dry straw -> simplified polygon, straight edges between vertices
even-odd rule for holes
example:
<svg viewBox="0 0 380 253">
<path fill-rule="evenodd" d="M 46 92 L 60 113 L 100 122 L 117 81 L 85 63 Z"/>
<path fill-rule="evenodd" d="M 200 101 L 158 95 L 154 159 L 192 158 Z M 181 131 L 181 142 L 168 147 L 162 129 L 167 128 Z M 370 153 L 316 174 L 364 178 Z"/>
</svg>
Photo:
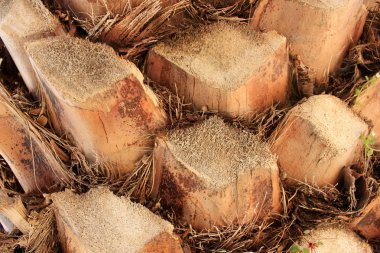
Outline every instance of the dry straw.
<svg viewBox="0 0 380 253">
<path fill-rule="evenodd" d="M 54 212 L 52 208 L 48 207 L 36 215 L 33 226 L 32 230 L 29 236 L 24 242 L 27 253 L 53 253 L 58 251 L 59 247 L 58 233 L 57 231 Z"/>
<path fill-rule="evenodd" d="M 109 10 L 103 16 L 91 16 L 89 19 L 83 20 L 78 17 L 74 17 L 78 23 L 88 34 L 89 39 L 99 41 L 107 42 L 114 46 L 130 60 L 134 60 L 158 41 L 174 33 L 179 29 L 169 24 L 169 22 L 174 15 L 183 11 L 190 3 L 186 0 L 182 0 L 177 3 L 164 8 L 161 5 L 160 0 L 146 0 L 136 7 L 127 6 L 122 14 L 116 14 Z"/>
</svg>

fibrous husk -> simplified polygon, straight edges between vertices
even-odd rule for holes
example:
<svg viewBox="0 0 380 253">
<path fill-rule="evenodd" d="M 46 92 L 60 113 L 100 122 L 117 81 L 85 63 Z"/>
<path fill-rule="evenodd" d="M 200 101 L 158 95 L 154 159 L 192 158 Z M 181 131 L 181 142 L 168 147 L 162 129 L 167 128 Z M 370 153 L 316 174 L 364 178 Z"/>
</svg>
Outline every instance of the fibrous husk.
<svg viewBox="0 0 380 253">
<path fill-rule="evenodd" d="M 210 3 L 210 0 L 190 0 L 191 4 L 187 9 L 189 15 L 193 23 L 197 24 L 202 23 L 206 23 L 224 20 L 241 22 L 242 21 L 247 21 L 251 17 L 256 6 L 260 1 L 256 0 L 246 0 L 226 1 L 227 5 L 224 1 L 219 1 L 219 4 L 214 4 L 218 1 L 213 1 L 214 3 Z"/>
<path fill-rule="evenodd" d="M 343 176 L 343 180 L 342 184 L 343 188 L 347 195 L 349 199 L 350 206 L 349 207 L 350 210 L 354 210 L 356 211 L 361 209 L 368 203 L 370 196 L 371 190 L 369 189 L 369 185 L 368 180 L 365 174 L 361 174 L 355 171 L 353 168 L 347 167 L 343 168 L 342 172 Z"/>
<path fill-rule="evenodd" d="M 294 94 L 297 98 L 308 97 L 314 95 L 314 87 L 316 83 L 315 75 L 314 71 L 307 66 L 303 63 L 300 56 L 299 55 L 295 55 L 290 57 L 291 59 L 293 70 L 292 76 L 293 96 Z"/>
<path fill-rule="evenodd" d="M 176 14 L 183 11 L 189 4 L 189 0 L 182 0 L 177 3 L 164 8 L 162 6 L 160 0 L 146 0 L 136 7 L 127 6 L 124 13 L 118 14 L 109 11 L 105 14 L 101 16 L 94 16 L 89 20 L 80 20 L 79 17 L 76 17 L 78 23 L 88 34 L 88 39 L 95 41 L 100 41 L 108 43 L 114 47 L 119 52 L 132 61 L 145 52 L 154 44 L 166 37 L 178 31 L 179 27 L 176 27 L 170 24 L 171 18 Z"/>
<path fill-rule="evenodd" d="M 27 239 L 23 243 L 27 253 L 51 253 L 58 252 L 59 248 L 59 241 L 54 212 L 51 207 L 48 207 L 39 213 L 34 213 L 34 216 L 31 221 L 32 227 L 31 231 Z"/>
<path fill-rule="evenodd" d="M 0 252 L 5 253 L 14 253 L 17 247 L 20 240 L 20 236 L 12 234 L 10 235 L 0 232 Z"/>
<path fill-rule="evenodd" d="M 11 197 L 4 191 L 0 191 L 0 213 L 6 217 L 11 222 L 24 234 L 28 234 L 30 230 L 30 225 L 27 220 L 27 211 L 24 205 L 21 200 L 20 196 L 15 196 Z"/>
<path fill-rule="evenodd" d="M 22 189 L 17 180 L 11 169 L 5 160 L 0 156 L 0 189 L 7 189 L 18 192 L 17 191 L 21 192 L 23 190 Z"/>
</svg>

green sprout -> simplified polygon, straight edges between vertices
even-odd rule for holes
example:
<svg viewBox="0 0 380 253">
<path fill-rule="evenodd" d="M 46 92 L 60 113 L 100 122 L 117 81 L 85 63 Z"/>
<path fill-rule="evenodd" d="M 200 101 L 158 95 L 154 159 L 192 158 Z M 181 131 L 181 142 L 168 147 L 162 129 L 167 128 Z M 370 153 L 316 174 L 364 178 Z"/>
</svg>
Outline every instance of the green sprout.
<svg viewBox="0 0 380 253">
<path fill-rule="evenodd" d="M 293 244 L 290 248 L 290 253 L 316 253 L 317 248 L 324 244 L 322 242 L 312 243 L 309 242 L 307 247 L 303 247 L 296 244 Z"/>
<path fill-rule="evenodd" d="M 361 86 L 355 89 L 355 94 L 356 100 L 355 98 L 355 103 L 356 105 L 359 101 L 360 96 L 362 95 L 363 91 L 375 84 L 376 82 L 380 77 L 380 72 L 370 78 L 367 76 L 365 76 L 366 82 Z"/>
<path fill-rule="evenodd" d="M 363 133 L 360 137 L 360 141 L 361 140 L 364 146 L 366 158 L 370 159 L 374 153 L 375 135 L 375 134 L 372 130 L 368 136 L 363 135 Z"/>
<path fill-rule="evenodd" d="M 294 244 L 289 248 L 289 252 L 292 253 L 316 253 L 316 249 L 322 245 L 324 244 L 321 242 L 312 243 L 314 242 L 308 242 L 308 246 L 307 247 L 303 247 L 299 245 L 295 244 Z M 304 233 L 306 235 L 310 234 L 311 231 L 309 230 L 305 230 Z"/>
</svg>

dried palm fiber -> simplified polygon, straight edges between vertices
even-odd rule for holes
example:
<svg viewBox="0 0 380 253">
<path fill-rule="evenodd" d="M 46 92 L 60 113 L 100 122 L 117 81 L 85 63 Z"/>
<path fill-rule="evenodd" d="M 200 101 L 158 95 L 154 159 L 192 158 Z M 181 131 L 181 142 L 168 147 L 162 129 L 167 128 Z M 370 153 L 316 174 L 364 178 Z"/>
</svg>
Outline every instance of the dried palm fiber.
<svg viewBox="0 0 380 253">
<path fill-rule="evenodd" d="M 54 153 L 48 147 L 41 134 L 26 116 L 11 102 L 12 100 L 1 84 L 0 86 L 0 99 L 1 115 L 0 120 L 2 131 L 0 132 L 2 140 L 0 147 L 0 152 L 7 162 L 26 193 L 35 192 L 48 192 L 57 188 L 61 183 L 65 184 L 68 178 L 65 170 L 56 158 Z"/>
<path fill-rule="evenodd" d="M 7 189 L 15 191 L 22 191 L 22 189 L 12 171 L 8 164 L 4 159 L 4 158 L 0 156 L 0 189 Z"/>
<path fill-rule="evenodd" d="M 204 23 L 208 23 L 223 20 L 242 22 L 246 22 L 252 15 L 255 9 L 260 1 L 254 0 L 229 0 L 225 1 L 209 0 L 191 0 L 191 4 L 187 9 L 187 13 L 190 17 L 191 22 L 194 24 Z"/>
<path fill-rule="evenodd" d="M 28 237 L 22 241 L 21 245 L 24 247 L 27 253 L 52 253 L 59 252 L 60 248 L 57 229 L 56 226 L 56 222 L 53 209 L 50 206 L 37 213 L 34 214 L 33 220 L 30 220 L 32 227 L 31 231 Z"/>
<path fill-rule="evenodd" d="M 4 234 L 0 232 L 0 252 L 7 253 L 14 253 L 17 247 L 20 240 L 20 237 L 16 235 L 10 234 L 12 235 Z"/>
<path fill-rule="evenodd" d="M 31 227 L 27 220 L 27 211 L 19 196 L 9 197 L 5 190 L 0 190 L 0 214 L 4 215 L 7 219 L 19 229 L 22 233 L 27 235 L 30 231 Z"/>
<path fill-rule="evenodd" d="M 120 52 L 124 54 L 127 59 L 134 60 L 149 48 L 153 44 L 162 39 L 172 34 L 180 28 L 174 26 L 180 25 L 180 21 L 184 10 L 189 4 L 189 0 L 171 1 L 152 0 L 136 1 L 123 1 L 119 2 L 105 1 L 92 2 L 84 0 L 80 2 L 75 1 L 62 1 L 64 7 L 72 12 L 79 25 L 88 33 L 88 37 L 92 40 L 106 42 L 115 47 Z"/>
</svg>

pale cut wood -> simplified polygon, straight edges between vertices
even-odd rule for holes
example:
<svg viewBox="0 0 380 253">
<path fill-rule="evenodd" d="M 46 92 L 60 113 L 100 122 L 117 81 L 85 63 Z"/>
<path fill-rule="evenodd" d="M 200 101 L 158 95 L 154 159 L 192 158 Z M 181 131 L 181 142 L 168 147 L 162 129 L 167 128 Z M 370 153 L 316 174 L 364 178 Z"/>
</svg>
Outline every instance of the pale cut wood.
<svg viewBox="0 0 380 253">
<path fill-rule="evenodd" d="M 23 234 L 28 235 L 31 228 L 31 227 L 27 220 L 27 211 L 24 205 L 21 200 L 20 196 L 12 197 L 8 197 L 7 193 L 2 190 L 0 192 L 0 214 L 1 214 L 6 217 L 9 222 L 19 229 Z"/>
<path fill-rule="evenodd" d="M 229 116 L 245 116 L 262 110 L 276 103 L 285 102 L 288 96 L 289 88 L 288 50 L 285 37 L 273 32 L 261 34 L 251 31 L 245 25 L 234 25 L 226 23 L 218 23 L 191 32 L 173 41 L 161 43 L 149 52 L 146 68 L 147 76 L 152 80 L 167 87 L 175 94 L 184 99 L 186 103 L 191 103 L 197 110 L 206 107 L 211 111 L 216 111 Z"/>
<path fill-rule="evenodd" d="M 206 168 L 196 167 L 180 155 L 180 148 L 166 136 L 162 136 L 156 139 L 156 145 L 154 151 L 154 166 L 155 176 L 152 196 L 160 198 L 165 207 L 173 209 L 178 217 L 198 230 L 219 228 L 233 224 L 245 224 L 259 221 L 271 214 L 280 212 L 281 208 L 280 197 L 279 173 L 275 158 L 270 154 L 269 149 L 265 151 L 265 144 L 260 144 L 264 150 L 250 152 L 249 154 L 231 155 L 232 150 L 228 150 L 214 143 L 209 143 L 208 149 L 216 149 L 223 157 L 208 156 L 205 147 L 196 147 L 200 150 L 185 151 L 189 156 L 198 157 L 198 153 L 204 152 L 203 158 L 210 166 Z M 248 164 L 244 165 L 247 161 L 246 155 L 253 156 L 252 152 L 259 157 L 254 159 L 263 159 L 254 166 Z M 244 164 L 223 165 L 223 161 L 234 159 Z M 189 133 L 187 139 L 192 140 L 200 138 Z M 217 126 L 217 131 L 225 131 Z M 219 141 L 232 141 L 227 138 Z M 215 138 L 220 138 L 219 134 L 215 134 Z M 180 145 L 189 145 L 189 143 L 184 143 Z M 233 170 L 227 174 L 226 170 Z"/>
<path fill-rule="evenodd" d="M 362 0 L 338 0 L 330 1 L 308 0 L 277 0 L 275 1 L 265 0 L 260 2 L 256 10 L 252 19 L 252 28 L 263 31 L 274 30 L 287 37 L 291 48 L 291 52 L 300 56 L 303 62 L 314 70 L 318 82 L 325 81 L 328 74 L 335 71 L 340 65 L 347 52 L 349 47 L 356 44 L 362 32 L 367 13 Z"/>
<path fill-rule="evenodd" d="M 372 239 L 379 238 L 380 236 L 380 195 L 377 195 L 370 203 L 362 212 L 360 216 L 355 219 L 354 220 L 351 224 L 352 228 L 363 236 L 368 239 Z"/>
<path fill-rule="evenodd" d="M 166 126 L 166 115 L 153 91 L 143 83 L 143 76 L 134 64 L 117 56 L 113 49 L 105 45 L 92 43 L 81 39 L 66 37 L 55 37 L 28 44 L 27 50 L 33 65 L 41 81 L 46 96 L 50 101 L 51 106 L 50 110 L 62 123 L 56 128 L 61 128 L 76 144 L 85 154 L 91 162 L 101 161 L 112 163 L 113 172 L 125 174 L 133 170 L 137 161 L 153 147 L 155 130 L 156 131 Z"/>
<path fill-rule="evenodd" d="M 0 213 L 0 223 L 5 232 L 9 234 L 13 232 L 16 228 L 14 224 L 5 216 Z"/>
<path fill-rule="evenodd" d="M 87 193 L 80 196 L 68 191 L 51 195 L 57 221 L 57 227 L 64 253 L 111 253 L 115 252 L 126 253 L 145 253 L 149 252 L 176 253 L 183 253 L 180 240 L 173 232 L 173 226 L 168 222 L 155 215 L 141 205 L 133 203 L 127 199 L 117 197 L 107 190 L 103 189 L 93 189 Z"/>
<path fill-rule="evenodd" d="M 59 34 L 65 34 L 59 22 L 44 6 L 40 0 L 0 0 L 0 36 L 6 47 L 13 59 L 28 89 L 34 96 L 38 96 L 38 90 L 39 84 L 24 48 L 25 43 L 33 41 L 41 38 L 58 35 Z"/>
<path fill-rule="evenodd" d="M 10 106 L 8 101 L 9 97 L 5 97 L 0 91 L 0 150 L 0 154 L 8 164 L 25 192 L 28 193 L 50 192 L 55 190 L 58 185 L 66 180 L 67 178 L 62 167 L 46 145 L 29 128 L 29 123 L 20 116 L 22 112 L 16 110 Z"/>
<path fill-rule="evenodd" d="M 360 138 L 368 133 L 368 127 L 366 123 L 354 114 L 346 104 L 337 98 L 330 95 L 319 95 L 311 97 L 305 102 L 295 107 L 291 110 L 275 132 L 271 138 L 271 149 L 278 157 L 279 165 L 286 174 L 291 184 L 295 181 L 307 182 L 321 186 L 330 184 L 335 185 L 338 181 L 343 167 L 348 166 L 357 161 L 361 155 L 363 148 L 362 142 Z"/>
</svg>

